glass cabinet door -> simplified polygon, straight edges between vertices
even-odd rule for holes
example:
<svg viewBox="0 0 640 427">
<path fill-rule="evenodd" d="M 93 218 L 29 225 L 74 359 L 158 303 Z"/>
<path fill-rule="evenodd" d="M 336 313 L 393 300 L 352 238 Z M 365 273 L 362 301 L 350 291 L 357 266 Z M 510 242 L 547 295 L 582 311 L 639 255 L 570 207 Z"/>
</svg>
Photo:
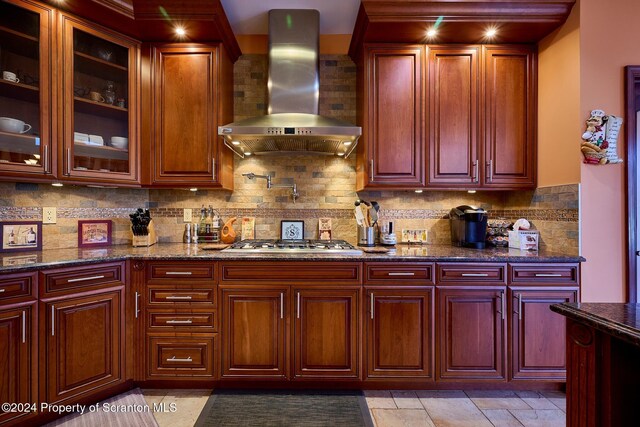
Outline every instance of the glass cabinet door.
<svg viewBox="0 0 640 427">
<path fill-rule="evenodd" d="M 42 6 L 17 0 L 0 0 L 0 172 L 2 176 L 25 177 L 41 175 L 51 172 L 51 144 L 51 38 L 53 11 Z"/>
<path fill-rule="evenodd" d="M 72 178 L 95 183 L 118 181 L 138 181 L 136 162 L 137 158 L 136 107 L 136 69 L 138 50 L 134 41 L 90 27 L 68 16 L 63 16 L 63 81 L 64 149 L 62 154 L 63 174 Z"/>
</svg>

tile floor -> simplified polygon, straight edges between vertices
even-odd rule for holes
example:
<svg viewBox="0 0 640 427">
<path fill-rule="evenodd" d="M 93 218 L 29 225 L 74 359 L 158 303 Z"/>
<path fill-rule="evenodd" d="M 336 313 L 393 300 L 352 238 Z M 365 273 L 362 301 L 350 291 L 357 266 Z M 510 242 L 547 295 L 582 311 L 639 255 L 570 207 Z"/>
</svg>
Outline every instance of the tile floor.
<svg viewBox="0 0 640 427">
<path fill-rule="evenodd" d="M 434 391 L 364 391 L 373 420 L 377 427 L 411 427 L 415 426 L 460 427 L 506 426 L 545 427 L 565 426 L 565 393 L 556 392 L 476 390 L 458 391 L 441 390 Z M 142 390 L 148 404 L 163 403 L 167 409 L 171 403 L 175 403 L 177 412 L 154 413 L 160 427 L 192 427 L 210 395 L 211 390 Z"/>
</svg>

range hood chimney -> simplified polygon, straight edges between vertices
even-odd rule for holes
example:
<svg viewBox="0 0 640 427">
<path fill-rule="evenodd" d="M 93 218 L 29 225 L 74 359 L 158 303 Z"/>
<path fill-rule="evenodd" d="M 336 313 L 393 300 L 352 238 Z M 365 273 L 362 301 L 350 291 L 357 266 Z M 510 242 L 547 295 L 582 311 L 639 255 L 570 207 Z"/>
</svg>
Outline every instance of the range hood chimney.
<svg viewBox="0 0 640 427">
<path fill-rule="evenodd" d="M 269 67 L 268 88 L 269 98 L 268 115 L 248 119 L 218 127 L 218 134 L 224 138 L 225 145 L 242 157 L 246 154 L 265 154 L 287 152 L 327 154 L 348 157 L 355 148 L 361 133 L 361 128 L 338 120 L 318 115 L 319 91 L 319 11 L 310 9 L 295 10 L 275 9 L 269 11 Z"/>
</svg>

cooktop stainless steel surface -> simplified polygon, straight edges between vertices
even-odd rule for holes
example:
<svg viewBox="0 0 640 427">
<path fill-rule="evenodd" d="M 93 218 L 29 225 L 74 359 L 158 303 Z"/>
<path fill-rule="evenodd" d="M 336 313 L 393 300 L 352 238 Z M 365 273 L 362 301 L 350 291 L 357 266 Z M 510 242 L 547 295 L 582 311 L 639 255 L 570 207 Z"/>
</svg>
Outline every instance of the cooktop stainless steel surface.
<svg viewBox="0 0 640 427">
<path fill-rule="evenodd" d="M 343 240 L 254 240 L 250 240 L 245 240 L 235 243 L 223 251 L 226 252 L 256 254 L 272 253 L 276 254 L 291 253 L 320 254 L 360 255 L 362 255 L 362 251 Z"/>
</svg>

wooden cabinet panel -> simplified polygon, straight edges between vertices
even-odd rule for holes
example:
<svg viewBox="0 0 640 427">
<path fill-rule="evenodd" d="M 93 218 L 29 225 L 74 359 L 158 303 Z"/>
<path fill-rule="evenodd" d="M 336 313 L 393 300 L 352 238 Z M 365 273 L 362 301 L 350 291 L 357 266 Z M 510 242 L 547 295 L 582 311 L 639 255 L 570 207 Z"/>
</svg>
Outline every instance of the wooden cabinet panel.
<svg viewBox="0 0 640 427">
<path fill-rule="evenodd" d="M 358 378 L 360 374 L 359 363 L 359 333 L 358 328 L 359 290 L 344 290 L 326 289 L 320 290 L 294 289 L 295 304 L 294 339 L 294 378 Z"/>
<path fill-rule="evenodd" d="M 214 358 L 215 346 L 217 335 L 202 335 L 191 337 L 177 338 L 173 337 L 153 336 L 148 337 L 149 356 L 148 365 L 148 379 L 162 379 L 174 377 L 188 377 L 192 378 L 207 377 L 214 379 Z"/>
<path fill-rule="evenodd" d="M 364 102 L 366 106 L 361 144 L 365 145 L 366 154 L 361 161 L 367 162 L 358 169 L 367 179 L 363 186 L 367 188 L 384 187 L 424 187 L 424 176 L 425 156 L 423 122 L 424 98 L 424 73 L 423 69 L 424 47 L 411 45 L 395 45 L 377 46 L 365 47 L 366 75 Z"/>
<path fill-rule="evenodd" d="M 288 288 L 257 290 L 224 288 L 221 293 L 222 297 L 222 316 L 223 332 L 222 361 L 223 366 L 222 377 L 245 377 L 271 379 L 286 379 L 288 374 L 286 353 L 288 349 L 287 342 L 288 338 L 285 327 L 285 314 L 289 293 Z"/>
<path fill-rule="evenodd" d="M 368 378 L 376 379 L 406 377 L 425 379 L 433 378 L 433 293 L 433 288 L 409 290 L 405 289 L 367 289 L 368 309 L 366 339 L 368 368 L 367 366 Z"/>
<path fill-rule="evenodd" d="M 565 380 L 566 376 L 566 321 L 564 316 L 553 312 L 549 309 L 549 305 L 567 302 L 576 302 L 578 289 L 554 289 L 544 288 L 540 289 L 530 288 L 510 287 L 511 318 L 511 349 L 512 359 L 510 379 L 542 379 Z"/>
<path fill-rule="evenodd" d="M 329 282 L 333 284 L 356 285 L 361 284 L 362 276 L 361 272 L 362 268 L 361 263 L 351 262 L 325 262 L 319 261 L 307 262 L 289 261 L 285 262 L 267 261 L 254 261 L 250 262 L 237 261 L 221 263 L 221 284 L 267 284 L 300 283 L 318 285 L 325 285 Z"/>
<path fill-rule="evenodd" d="M 86 290 L 106 288 L 116 286 L 121 286 L 125 285 L 125 278 L 124 261 L 119 263 L 101 264 L 85 266 L 80 266 L 51 270 L 47 270 L 39 273 L 41 278 L 40 297 L 47 297 L 67 294 Z"/>
<path fill-rule="evenodd" d="M 146 285 L 147 297 L 147 304 L 150 306 L 172 306 L 178 304 L 186 305 L 201 304 L 216 305 L 216 292 L 215 285 L 190 285 L 174 286 L 152 285 Z"/>
<path fill-rule="evenodd" d="M 36 298 L 37 272 L 30 272 L 32 273 L 5 274 L 0 277 L 0 303 L 5 304 L 26 301 Z"/>
<path fill-rule="evenodd" d="M 485 173 L 483 185 L 494 187 L 508 188 L 535 187 L 536 177 L 536 65 L 535 48 L 528 47 L 484 46 L 485 66 L 484 89 L 484 127 Z"/>
<path fill-rule="evenodd" d="M 207 309 L 165 309 L 149 308 L 147 311 L 147 328 L 151 331 L 177 331 L 204 332 L 213 332 L 217 331 L 217 314 L 215 310 Z"/>
<path fill-rule="evenodd" d="M 509 283 L 520 284 L 527 284 L 539 286 L 543 285 L 556 286 L 570 286 L 579 284 L 579 264 L 536 264 L 509 264 Z"/>
<path fill-rule="evenodd" d="M 404 285 L 408 284 L 421 285 L 429 285 L 434 283 L 434 263 L 365 263 L 365 284 L 372 285 Z"/>
<path fill-rule="evenodd" d="M 148 276 L 151 281 L 161 280 L 162 281 L 173 281 L 186 280 L 190 281 L 197 280 L 215 280 L 215 262 L 198 263 L 176 262 L 154 262 L 148 263 Z"/>
<path fill-rule="evenodd" d="M 481 160 L 478 145 L 478 107 L 479 93 L 478 88 L 480 47 L 443 47 L 431 46 L 429 50 L 429 82 L 427 98 L 430 106 L 428 116 L 429 124 L 429 159 L 428 186 L 434 186 L 452 184 L 462 184 L 468 188 L 478 186 Z"/>
<path fill-rule="evenodd" d="M 0 367 L 0 402 L 5 403 L 37 403 L 37 376 L 36 343 L 35 312 L 36 304 L 24 306 L 0 311 Z M 28 412 L 23 413 L 17 412 L 8 412 L 0 411 L 0 424 L 18 419 L 23 420 L 33 415 Z"/>
<path fill-rule="evenodd" d="M 477 263 L 437 263 L 437 275 L 436 284 L 451 284 L 455 285 L 474 284 L 506 284 L 506 264 Z"/>
<path fill-rule="evenodd" d="M 440 347 L 438 354 L 438 380 L 444 381 L 462 379 L 505 379 L 505 364 L 506 330 L 505 314 L 506 308 L 506 288 L 484 286 L 471 288 L 438 288 L 438 340 Z"/>
<path fill-rule="evenodd" d="M 66 298 L 62 300 L 41 303 L 41 316 L 45 333 L 43 337 L 42 360 L 46 360 L 45 376 L 42 380 L 40 394 L 42 399 L 50 403 L 67 401 L 123 381 L 124 376 L 123 349 L 123 322 L 122 313 L 124 289 L 87 296 Z"/>
</svg>

